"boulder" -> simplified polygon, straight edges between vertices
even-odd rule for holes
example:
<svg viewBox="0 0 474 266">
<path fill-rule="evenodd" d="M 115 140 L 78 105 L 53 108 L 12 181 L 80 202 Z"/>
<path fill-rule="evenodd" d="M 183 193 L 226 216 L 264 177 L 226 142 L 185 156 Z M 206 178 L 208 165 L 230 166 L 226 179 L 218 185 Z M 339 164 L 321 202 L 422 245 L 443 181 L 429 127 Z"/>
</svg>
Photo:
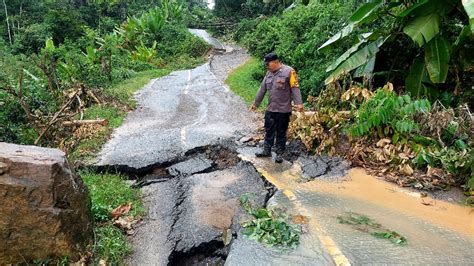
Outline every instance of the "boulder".
<svg viewBox="0 0 474 266">
<path fill-rule="evenodd" d="M 78 259 L 92 239 L 93 226 L 90 211 L 90 201 L 87 190 L 80 177 L 74 174 L 69 165 L 64 153 L 59 150 L 39 147 L 0 143 L 0 265 L 67 256 L 72 260 Z"/>
</svg>

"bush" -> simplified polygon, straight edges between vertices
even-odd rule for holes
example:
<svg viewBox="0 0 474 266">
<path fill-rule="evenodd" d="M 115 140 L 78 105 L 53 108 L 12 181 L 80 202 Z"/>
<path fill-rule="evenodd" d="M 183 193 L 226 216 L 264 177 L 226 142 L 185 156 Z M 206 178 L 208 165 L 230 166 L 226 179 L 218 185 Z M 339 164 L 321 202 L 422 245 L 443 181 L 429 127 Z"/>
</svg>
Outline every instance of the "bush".
<svg viewBox="0 0 474 266">
<path fill-rule="evenodd" d="M 335 30 L 334 25 L 340 25 L 356 6 L 357 1 L 353 0 L 352 1 L 343 3 L 334 2 L 328 3 L 321 3 L 318 1 L 313 1 L 307 6 L 299 4 L 294 8 L 285 12 L 281 15 L 267 18 L 259 18 L 255 20 L 256 24 L 255 29 L 250 31 L 241 38 L 241 32 L 252 27 L 252 23 L 246 20 L 242 21 L 239 25 L 236 36 L 249 50 L 252 54 L 258 58 L 262 58 L 266 53 L 274 51 L 281 57 L 284 63 L 288 64 L 297 70 L 299 76 L 301 89 L 304 98 L 309 95 L 317 95 L 324 86 L 324 80 L 326 77 L 325 70 L 329 65 L 330 61 L 334 60 L 343 49 L 348 47 L 351 43 L 346 42 L 341 43 L 340 47 L 324 54 L 317 51 L 317 49 Z"/>
<path fill-rule="evenodd" d="M 390 83 L 383 88 L 376 90 L 373 97 L 363 103 L 357 111 L 356 118 L 350 129 L 351 134 L 358 137 L 376 132 L 380 138 L 387 136 L 392 136 L 392 142 L 396 145 L 401 136 L 409 134 L 419 130 L 420 126 L 414 120 L 415 115 L 422 113 L 428 113 L 431 109 L 431 105 L 429 101 L 425 100 L 412 100 L 408 94 L 397 96 L 393 91 Z"/>
<path fill-rule="evenodd" d="M 27 54 L 38 53 L 44 46 L 45 40 L 50 37 L 52 33 L 46 28 L 44 24 L 35 23 L 20 29 L 15 36 L 14 43 L 12 47 L 12 52 L 16 54 L 22 53 Z"/>
<path fill-rule="evenodd" d="M 158 44 L 157 46 L 158 56 L 162 58 L 169 59 L 172 57 L 179 55 L 186 55 L 192 57 L 200 57 L 204 55 L 210 47 L 210 46 L 201 39 L 193 35 L 182 25 L 176 25 L 166 24 L 159 35 Z"/>
</svg>

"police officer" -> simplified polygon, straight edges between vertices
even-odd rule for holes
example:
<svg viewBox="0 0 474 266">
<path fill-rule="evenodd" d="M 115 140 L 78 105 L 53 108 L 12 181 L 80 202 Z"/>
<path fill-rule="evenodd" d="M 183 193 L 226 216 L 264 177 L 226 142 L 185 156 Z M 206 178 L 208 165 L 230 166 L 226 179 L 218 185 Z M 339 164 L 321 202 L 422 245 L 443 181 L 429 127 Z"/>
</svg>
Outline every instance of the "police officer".
<svg viewBox="0 0 474 266">
<path fill-rule="evenodd" d="M 272 148 L 275 144 L 276 152 L 275 162 L 280 164 L 283 160 L 282 155 L 285 150 L 286 142 L 286 135 L 292 110 L 291 102 L 293 101 L 297 110 L 301 112 L 304 111 L 303 103 L 295 70 L 288 66 L 281 63 L 276 53 L 270 53 L 264 56 L 264 62 L 267 69 L 267 72 L 262 82 L 253 104 L 250 108 L 251 111 L 255 111 L 262 101 L 266 93 L 269 92 L 269 103 L 265 113 L 265 117 L 264 126 L 266 131 L 265 136 L 264 147 L 262 151 L 255 154 L 258 157 L 270 157 Z"/>
</svg>

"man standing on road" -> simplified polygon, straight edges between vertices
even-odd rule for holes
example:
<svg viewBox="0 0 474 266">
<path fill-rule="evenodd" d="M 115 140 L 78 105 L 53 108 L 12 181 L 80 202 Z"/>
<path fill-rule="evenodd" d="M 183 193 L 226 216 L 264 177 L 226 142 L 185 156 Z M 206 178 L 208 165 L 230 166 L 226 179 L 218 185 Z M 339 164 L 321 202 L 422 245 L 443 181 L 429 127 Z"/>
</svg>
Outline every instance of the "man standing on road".
<svg viewBox="0 0 474 266">
<path fill-rule="evenodd" d="M 276 154 L 275 162 L 280 164 L 283 160 L 282 155 L 286 147 L 286 136 L 292 109 L 291 101 L 293 101 L 297 110 L 301 112 L 304 111 L 303 104 L 296 73 L 294 69 L 281 63 L 275 53 L 270 53 L 264 56 L 264 64 L 268 70 L 262 82 L 253 105 L 250 108 L 251 111 L 255 111 L 262 101 L 267 90 L 269 94 L 269 103 L 265 113 L 265 117 L 264 126 L 266 131 L 263 151 L 256 153 L 256 157 L 271 157 L 271 150 L 274 145 Z"/>
</svg>

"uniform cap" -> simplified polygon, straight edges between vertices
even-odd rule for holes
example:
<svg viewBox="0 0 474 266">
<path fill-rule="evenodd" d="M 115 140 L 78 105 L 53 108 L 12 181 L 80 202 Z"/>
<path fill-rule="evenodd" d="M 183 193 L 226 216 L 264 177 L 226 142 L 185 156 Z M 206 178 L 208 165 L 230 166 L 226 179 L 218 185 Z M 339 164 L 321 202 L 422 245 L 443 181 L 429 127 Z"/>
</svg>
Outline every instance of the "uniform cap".
<svg viewBox="0 0 474 266">
<path fill-rule="evenodd" d="M 269 53 L 265 55 L 264 58 L 264 62 L 267 63 L 272 62 L 270 61 L 278 60 L 278 58 L 277 54 L 273 53 Z"/>
</svg>

